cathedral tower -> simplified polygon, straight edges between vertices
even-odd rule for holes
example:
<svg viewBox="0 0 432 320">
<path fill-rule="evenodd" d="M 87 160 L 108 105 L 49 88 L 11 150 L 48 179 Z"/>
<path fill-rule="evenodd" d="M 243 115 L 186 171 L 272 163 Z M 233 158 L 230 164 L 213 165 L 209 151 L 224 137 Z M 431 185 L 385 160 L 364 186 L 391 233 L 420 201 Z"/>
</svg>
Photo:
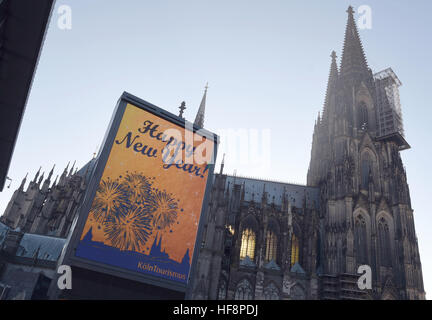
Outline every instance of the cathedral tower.
<svg viewBox="0 0 432 320">
<path fill-rule="evenodd" d="M 399 152 L 410 147 L 404 138 L 398 92 L 399 80 L 391 69 L 387 69 L 374 75 L 368 65 L 354 19 L 353 7 L 349 7 L 344 44 L 340 67 L 337 67 L 335 51 L 331 55 L 331 65 L 323 113 L 316 121 L 314 129 L 310 164 L 307 179 L 308 185 L 319 187 L 321 195 L 321 212 L 323 248 L 322 264 L 324 276 L 333 279 L 356 274 L 359 265 L 367 265 L 371 267 L 373 288 L 368 293 L 368 298 L 379 299 L 424 299 L 422 272 L 406 173 Z M 326 286 L 329 282 L 323 281 L 323 298 L 326 298 Z"/>
</svg>

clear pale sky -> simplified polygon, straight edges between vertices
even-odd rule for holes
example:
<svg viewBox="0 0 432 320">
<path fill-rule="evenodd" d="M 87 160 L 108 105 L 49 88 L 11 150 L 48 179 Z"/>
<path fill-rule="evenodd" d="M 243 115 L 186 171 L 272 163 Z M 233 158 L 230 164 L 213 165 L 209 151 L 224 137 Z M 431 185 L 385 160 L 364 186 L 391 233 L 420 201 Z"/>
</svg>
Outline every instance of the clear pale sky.
<svg viewBox="0 0 432 320">
<path fill-rule="evenodd" d="M 177 114 L 181 101 L 186 100 L 185 118 L 193 121 L 201 99 L 205 82 L 209 82 L 206 111 L 205 128 L 214 131 L 242 128 L 270 132 L 271 138 L 269 150 L 270 167 L 243 165 L 227 153 L 225 171 L 231 173 L 236 169 L 238 174 L 305 183 L 309 160 L 314 121 L 323 104 L 332 50 L 336 51 L 340 61 L 347 15 L 345 11 L 350 3 L 355 9 L 364 4 L 372 8 L 372 28 L 359 31 L 370 67 L 376 72 L 391 66 L 403 84 L 400 91 L 406 138 L 413 148 L 402 153 L 407 172 L 423 269 L 425 290 L 432 293 L 432 240 L 430 208 L 432 175 L 430 163 L 432 138 L 430 130 L 432 117 L 430 77 L 432 73 L 431 52 L 431 23 L 432 2 L 428 0 L 418 1 L 287 1 L 165 0 L 155 1 L 59 0 L 54 9 L 8 174 L 13 180 L 11 188 L 0 193 L 0 213 L 4 210 L 12 194 L 28 171 L 32 179 L 40 165 L 46 173 L 56 164 L 55 175 L 60 174 L 68 162 L 76 160 L 80 168 L 90 159 L 102 140 L 117 100 L 124 90 Z M 72 30 L 60 30 L 57 25 L 59 5 L 69 5 L 72 10 Z"/>
</svg>

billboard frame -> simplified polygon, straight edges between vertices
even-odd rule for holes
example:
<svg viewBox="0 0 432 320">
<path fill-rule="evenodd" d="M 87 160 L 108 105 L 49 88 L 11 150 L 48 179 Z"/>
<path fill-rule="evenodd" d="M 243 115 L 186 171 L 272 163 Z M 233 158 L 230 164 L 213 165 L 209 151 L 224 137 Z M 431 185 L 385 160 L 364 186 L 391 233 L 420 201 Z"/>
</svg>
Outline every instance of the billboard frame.
<svg viewBox="0 0 432 320">
<path fill-rule="evenodd" d="M 185 293 L 186 296 L 190 291 L 193 284 L 193 278 L 201 245 L 204 225 L 206 221 L 207 217 L 208 202 L 212 184 L 215 164 L 214 163 L 208 164 L 208 173 L 195 242 L 193 254 L 187 282 L 183 284 L 179 282 L 111 265 L 79 257 L 75 255 L 76 249 L 78 245 L 102 176 L 104 171 L 126 108 L 128 103 L 142 110 L 146 111 L 186 130 L 186 124 L 193 129 L 194 134 L 199 130 L 198 134 L 213 141 L 213 158 L 215 162 L 217 156 L 217 149 L 219 142 L 219 136 L 195 125 L 182 118 L 160 108 L 127 92 L 123 92 L 118 101 L 97 157 L 96 162 L 90 175 L 89 183 L 82 202 L 71 228 L 66 247 L 64 249 L 59 260 L 58 265 L 67 265 L 110 275 L 115 277 L 122 278 Z"/>
</svg>

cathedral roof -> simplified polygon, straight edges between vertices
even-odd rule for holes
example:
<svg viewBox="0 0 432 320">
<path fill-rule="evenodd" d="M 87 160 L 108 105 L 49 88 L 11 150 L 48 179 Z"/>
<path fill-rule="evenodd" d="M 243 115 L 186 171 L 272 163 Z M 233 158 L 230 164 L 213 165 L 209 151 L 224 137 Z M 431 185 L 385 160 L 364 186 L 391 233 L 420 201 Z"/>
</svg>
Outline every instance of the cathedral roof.
<svg viewBox="0 0 432 320">
<path fill-rule="evenodd" d="M 64 245 L 66 241 L 66 239 L 47 236 L 25 233 L 20 242 L 19 248 L 17 251 L 16 255 L 20 257 L 32 258 L 36 258 L 35 256 L 37 253 L 37 258 L 43 260 L 53 261 L 57 261 L 62 251 Z"/>
<path fill-rule="evenodd" d="M 88 182 L 95 167 L 97 158 L 93 158 L 88 162 L 80 169 L 77 172 L 79 176 L 85 177 L 86 182 Z"/>
<path fill-rule="evenodd" d="M 264 184 L 267 195 L 268 202 L 272 204 L 274 196 L 274 204 L 278 206 L 282 205 L 282 201 L 284 193 L 285 192 L 291 204 L 296 207 L 303 207 L 303 201 L 306 200 L 306 208 L 314 208 L 319 205 L 320 192 L 318 187 L 313 187 L 295 184 L 257 179 L 238 176 L 229 176 L 228 174 L 226 181 L 226 189 L 229 183 L 230 189 L 232 189 L 233 185 L 244 185 L 244 200 L 249 201 L 253 200 L 257 202 L 261 201 L 264 190 Z"/>
<path fill-rule="evenodd" d="M 48 236 L 26 233 L 25 232 L 22 238 L 15 256 L 27 258 L 37 258 L 41 260 L 54 261 L 55 263 L 58 259 L 66 242 L 66 239 Z M 6 237 L 7 232 L 10 228 L 4 224 L 0 222 L 0 248 L 3 243 Z"/>
</svg>

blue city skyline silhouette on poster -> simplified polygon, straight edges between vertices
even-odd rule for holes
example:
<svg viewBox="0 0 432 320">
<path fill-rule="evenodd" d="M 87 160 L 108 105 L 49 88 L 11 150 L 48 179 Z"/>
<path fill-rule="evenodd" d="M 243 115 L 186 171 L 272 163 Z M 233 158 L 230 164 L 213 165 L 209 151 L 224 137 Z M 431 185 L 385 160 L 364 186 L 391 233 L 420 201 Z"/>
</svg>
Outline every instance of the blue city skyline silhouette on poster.
<svg viewBox="0 0 432 320">
<path fill-rule="evenodd" d="M 170 259 L 168 254 L 162 250 L 162 237 L 155 238 L 150 250 L 149 255 L 133 251 L 126 251 L 106 245 L 102 242 L 93 241 L 92 229 L 91 227 L 87 233 L 77 246 L 75 256 L 118 267 L 167 279 L 183 283 L 187 283 L 190 266 L 190 256 L 189 249 L 187 249 L 180 263 L 174 260 Z M 143 268 L 147 264 L 150 268 Z M 175 273 L 180 276 L 174 276 Z"/>
</svg>

